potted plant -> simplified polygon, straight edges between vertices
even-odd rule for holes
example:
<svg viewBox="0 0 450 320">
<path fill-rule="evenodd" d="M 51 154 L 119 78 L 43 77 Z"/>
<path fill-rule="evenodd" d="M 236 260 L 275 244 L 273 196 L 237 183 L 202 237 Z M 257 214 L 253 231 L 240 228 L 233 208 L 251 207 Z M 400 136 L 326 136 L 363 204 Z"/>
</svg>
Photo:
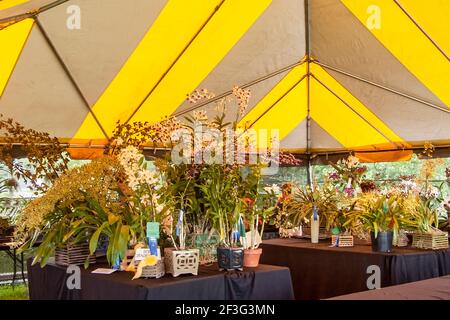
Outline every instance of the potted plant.
<svg viewBox="0 0 450 320">
<path fill-rule="evenodd" d="M 164 248 L 164 255 L 166 272 L 171 274 L 175 277 L 182 274 L 190 274 L 197 275 L 200 258 L 200 249 L 188 247 L 187 242 L 188 236 L 193 229 L 193 220 L 198 217 L 197 213 L 198 205 L 195 188 L 196 175 L 185 174 L 190 171 L 183 170 L 186 166 L 171 164 L 167 160 L 163 163 L 159 163 L 160 168 L 164 166 L 164 182 L 161 194 L 169 209 L 170 214 L 164 225 L 163 231 L 168 238 L 172 246 Z"/>
<path fill-rule="evenodd" d="M 416 209 L 410 212 L 410 227 L 411 225 L 415 228 L 413 236 L 412 246 L 425 249 L 445 249 L 449 247 L 448 234 L 447 232 L 442 231 L 438 228 L 439 224 L 439 214 L 438 207 L 440 204 L 433 200 L 422 196 L 418 198 Z"/>
<path fill-rule="evenodd" d="M 398 233 L 400 226 L 399 222 L 400 208 L 396 197 L 394 196 L 387 197 L 386 195 L 381 195 L 373 193 L 365 193 L 358 197 L 355 211 L 349 215 L 352 222 L 357 230 L 356 232 L 361 232 L 361 229 L 370 232 L 373 251 L 384 252 L 392 252 L 393 239 L 398 235 Z"/>
<path fill-rule="evenodd" d="M 37 250 L 33 263 L 40 262 L 43 267 L 52 254 L 56 252 L 57 260 L 63 264 L 72 263 L 82 263 L 81 258 L 85 259 L 85 266 L 94 261 L 94 255 L 99 239 L 102 234 L 106 235 L 108 241 L 107 258 L 111 265 L 117 264 L 125 255 L 130 240 L 135 239 L 139 229 L 140 217 L 124 205 L 127 201 L 119 183 L 123 178 L 123 168 L 118 160 L 112 156 L 96 159 L 85 165 L 71 169 L 56 179 L 53 185 L 40 197 L 35 199 L 26 205 L 19 216 L 15 235 L 18 242 L 22 244 L 21 249 L 32 248 L 38 237 L 42 235 L 42 241 Z"/>
<path fill-rule="evenodd" d="M 337 212 L 337 193 L 335 188 L 329 183 L 325 183 L 321 185 L 314 184 L 311 186 L 300 187 L 302 186 L 293 186 L 293 195 L 286 207 L 290 220 L 295 227 L 303 223 L 303 234 L 307 236 L 311 236 L 310 225 L 310 219 L 316 208 L 319 217 L 329 217 Z M 319 238 L 329 238 L 330 236 L 327 226 L 327 219 L 320 219 L 320 229 Z"/>
<path fill-rule="evenodd" d="M 275 208 L 278 196 L 282 192 L 276 184 L 262 188 L 261 181 L 261 175 L 260 166 L 253 166 L 247 169 L 247 173 L 243 179 L 242 190 L 245 196 L 242 200 L 242 215 L 245 222 L 246 229 L 240 232 L 241 239 L 244 249 L 244 267 L 257 267 L 263 250 L 259 246 L 262 240 L 265 225 Z M 248 233 L 244 231 L 249 230 Z"/>
<path fill-rule="evenodd" d="M 211 226 L 219 233 L 219 245 L 217 249 L 217 257 L 220 270 L 239 269 L 243 269 L 243 248 L 240 242 L 240 234 L 243 230 L 243 222 L 241 216 L 241 209 L 242 203 L 240 199 L 240 195 L 239 188 L 242 177 L 238 166 L 212 164 L 204 167 L 200 174 L 201 180 L 199 186 L 201 190 L 207 218 L 211 221 Z"/>
<path fill-rule="evenodd" d="M 340 247 L 352 247 L 354 244 L 354 237 L 352 233 L 354 226 L 354 221 L 350 217 L 355 211 L 356 202 L 352 199 L 347 197 L 340 193 L 337 198 L 336 211 L 326 211 L 326 215 L 325 217 L 327 230 L 331 230 L 331 241 L 333 246 Z"/>
</svg>

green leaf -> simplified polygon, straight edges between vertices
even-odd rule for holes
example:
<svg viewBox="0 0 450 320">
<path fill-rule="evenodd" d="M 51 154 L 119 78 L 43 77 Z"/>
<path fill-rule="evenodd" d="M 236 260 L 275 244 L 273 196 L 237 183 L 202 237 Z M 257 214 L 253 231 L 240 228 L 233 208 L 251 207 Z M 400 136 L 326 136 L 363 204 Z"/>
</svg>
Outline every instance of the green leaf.
<svg viewBox="0 0 450 320">
<path fill-rule="evenodd" d="M 94 233 L 91 238 L 89 243 L 90 253 L 91 255 L 94 254 L 94 253 L 97 248 L 99 237 L 105 227 L 108 226 L 108 222 L 104 222 Z"/>
</svg>

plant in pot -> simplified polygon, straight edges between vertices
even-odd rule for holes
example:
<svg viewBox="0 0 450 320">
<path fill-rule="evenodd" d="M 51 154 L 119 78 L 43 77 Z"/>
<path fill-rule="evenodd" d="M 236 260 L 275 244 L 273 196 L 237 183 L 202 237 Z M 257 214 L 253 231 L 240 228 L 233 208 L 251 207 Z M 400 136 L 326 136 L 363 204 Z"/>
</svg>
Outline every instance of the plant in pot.
<svg viewBox="0 0 450 320">
<path fill-rule="evenodd" d="M 356 207 L 356 201 L 352 199 L 341 193 L 337 197 L 336 209 L 334 212 L 333 210 L 327 211 L 325 217 L 327 230 L 331 230 L 332 238 L 331 236 L 332 245 L 339 247 L 350 247 L 354 245 L 354 237 L 352 233 L 354 226 L 355 221 L 349 217 L 356 212 L 355 205 Z"/>
<path fill-rule="evenodd" d="M 262 241 L 265 224 L 270 218 L 275 208 L 277 202 L 278 196 L 281 192 L 280 188 L 276 185 L 268 186 L 262 188 L 261 179 L 261 173 L 260 166 L 253 166 L 248 168 L 248 172 L 244 178 L 241 188 L 245 196 L 242 200 L 243 203 L 241 211 L 245 222 L 246 230 L 240 230 L 241 242 L 244 248 L 244 267 L 257 267 L 262 253 L 262 248 L 258 247 Z M 248 233 L 244 231 L 249 230 Z"/>
<path fill-rule="evenodd" d="M 303 234 L 307 236 L 311 236 L 310 225 L 310 219 L 314 213 L 314 209 L 318 213 L 319 217 L 327 217 L 332 215 L 337 212 L 336 201 L 337 193 L 334 187 L 329 183 L 325 183 L 321 185 L 314 184 L 311 186 L 300 187 L 302 186 L 293 186 L 293 191 L 292 198 L 286 206 L 286 210 L 289 216 L 291 222 L 295 227 L 303 223 Z M 320 238 L 329 238 L 329 233 L 327 230 L 327 219 L 320 219 Z"/>
<path fill-rule="evenodd" d="M 388 196 L 371 193 L 366 193 L 359 196 L 356 204 L 356 208 L 355 212 L 349 214 L 349 218 L 354 227 L 355 233 L 369 231 L 371 236 L 372 246 L 373 251 L 384 252 L 392 252 L 393 238 L 397 237 L 400 226 L 399 222 L 400 208 L 396 197 L 394 196 L 386 197 Z"/>
<path fill-rule="evenodd" d="M 239 188 L 241 180 L 241 174 L 238 166 L 212 164 L 204 167 L 201 173 L 201 182 L 199 186 L 201 190 L 207 218 L 211 221 L 211 226 L 219 233 L 219 246 L 217 249 L 217 257 L 220 270 L 239 269 L 243 269 L 243 248 L 240 243 L 240 234 L 243 230 L 243 222 L 240 214 L 242 203 L 240 199 L 240 195 Z"/>
<path fill-rule="evenodd" d="M 164 247 L 164 256 L 166 268 L 166 272 L 170 273 L 175 277 L 182 274 L 192 274 L 197 275 L 200 258 L 200 250 L 197 248 L 190 248 L 187 244 L 188 235 L 194 230 L 193 226 L 199 217 L 198 213 L 199 205 L 195 188 L 195 182 L 197 178 L 197 173 L 192 175 L 190 170 L 183 170 L 187 168 L 184 164 L 180 165 L 171 164 L 170 162 L 166 161 L 157 163 L 164 173 L 164 183 L 161 189 L 161 195 L 168 208 L 169 217 L 165 221 L 163 231 L 168 238 L 172 246 Z"/>
<path fill-rule="evenodd" d="M 413 230 L 413 240 L 412 244 L 413 246 L 425 249 L 443 249 L 448 248 L 449 244 L 448 239 L 448 233 L 443 231 L 438 228 L 439 224 L 439 212 L 440 204 L 432 198 L 428 198 L 423 196 L 418 196 L 415 200 L 416 207 L 408 212 L 410 214 L 404 220 L 405 225 L 411 230 Z"/>
<path fill-rule="evenodd" d="M 56 256 L 61 257 L 60 262 L 64 264 L 75 261 L 78 265 L 84 257 L 85 266 L 94 261 L 93 252 L 93 242 L 92 238 L 97 239 L 104 230 L 110 231 L 110 236 L 107 256 L 111 264 L 115 262 L 116 258 L 124 255 L 130 232 L 130 227 L 125 221 L 131 219 L 123 215 L 123 205 L 121 201 L 120 189 L 117 183 L 122 173 L 122 168 L 119 162 L 113 158 L 100 158 L 82 166 L 71 169 L 55 180 L 52 186 L 40 197 L 33 200 L 26 205 L 19 215 L 15 235 L 16 241 L 21 244 L 21 250 L 32 249 L 38 237 L 42 236 L 42 242 L 37 249 L 33 264 L 39 262 L 43 267 L 55 251 L 61 253 Z M 77 255 L 72 256 L 69 251 L 73 251 L 76 246 Z M 89 250 L 89 241 L 91 241 L 91 250 Z"/>
<path fill-rule="evenodd" d="M 164 248 L 164 255 L 166 270 L 167 273 L 171 273 L 175 277 L 176 277 L 182 274 L 190 274 L 197 275 L 200 258 L 199 255 L 199 249 L 191 249 L 186 246 L 187 226 L 187 215 L 183 208 L 175 213 L 165 225 L 164 230 L 165 234 L 168 235 L 172 243 L 173 247 L 168 247 Z M 176 221 L 175 229 L 173 227 L 173 222 Z M 170 210 L 170 212 L 175 212 L 174 210 Z"/>
</svg>

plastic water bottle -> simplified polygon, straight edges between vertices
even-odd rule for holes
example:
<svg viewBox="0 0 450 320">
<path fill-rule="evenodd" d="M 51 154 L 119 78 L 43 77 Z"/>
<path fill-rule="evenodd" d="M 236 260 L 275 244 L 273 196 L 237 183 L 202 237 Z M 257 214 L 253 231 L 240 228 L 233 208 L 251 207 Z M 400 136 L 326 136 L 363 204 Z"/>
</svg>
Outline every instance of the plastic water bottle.
<svg viewBox="0 0 450 320">
<path fill-rule="evenodd" d="M 319 232 L 320 222 L 319 217 L 316 206 L 313 207 L 313 212 L 311 218 L 311 243 L 318 243 L 319 241 Z"/>
</svg>

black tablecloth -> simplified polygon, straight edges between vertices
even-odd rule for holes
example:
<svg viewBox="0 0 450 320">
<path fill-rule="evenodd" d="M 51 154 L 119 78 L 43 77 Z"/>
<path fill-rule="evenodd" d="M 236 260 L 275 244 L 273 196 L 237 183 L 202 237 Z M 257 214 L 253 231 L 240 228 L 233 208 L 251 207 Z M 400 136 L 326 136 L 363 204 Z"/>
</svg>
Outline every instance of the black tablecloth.
<svg viewBox="0 0 450 320">
<path fill-rule="evenodd" d="M 100 299 L 149 300 L 214 300 L 241 299 L 292 300 L 294 297 L 289 269 L 285 267 L 262 265 L 256 268 L 249 268 L 241 272 L 237 271 L 229 272 L 219 272 L 216 264 L 208 266 L 200 266 L 198 276 L 186 275 L 181 275 L 175 278 L 169 274 L 159 279 L 141 279 L 131 280 L 133 273 L 127 272 L 116 272 L 109 275 L 94 274 L 90 272 L 97 268 L 107 266 L 98 264 L 87 269 L 81 268 L 81 290 L 69 290 L 66 285 L 67 277 L 71 275 L 66 273 L 66 268 L 49 263 L 46 267 L 42 268 L 38 265 L 31 266 L 31 260 L 28 260 L 30 298 L 34 300 L 45 299 L 81 299 L 85 300 Z"/>
<path fill-rule="evenodd" d="M 263 242 L 263 251 L 261 262 L 267 264 L 285 266 L 290 268 L 296 299 L 322 299 L 367 290 L 367 280 L 370 275 L 366 272 L 369 265 L 376 265 L 380 267 L 381 275 L 381 287 L 422 280 L 441 276 L 450 275 L 450 250 L 440 250 L 434 251 L 409 248 L 394 248 L 394 253 L 383 253 L 373 252 L 370 246 L 359 245 L 349 248 L 340 248 L 330 247 L 330 241 L 313 244 L 309 240 L 297 239 L 272 239 Z"/>
<path fill-rule="evenodd" d="M 435 278 L 400 285 L 392 286 L 385 288 L 346 295 L 331 298 L 330 300 L 450 300 L 450 276 L 443 277 Z"/>
</svg>

